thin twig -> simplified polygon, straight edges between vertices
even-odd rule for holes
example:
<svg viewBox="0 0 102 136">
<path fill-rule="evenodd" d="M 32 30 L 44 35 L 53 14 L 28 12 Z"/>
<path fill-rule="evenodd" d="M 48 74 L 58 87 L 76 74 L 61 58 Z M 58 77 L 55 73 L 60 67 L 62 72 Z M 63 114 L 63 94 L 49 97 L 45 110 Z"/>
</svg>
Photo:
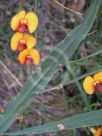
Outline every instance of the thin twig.
<svg viewBox="0 0 102 136">
<path fill-rule="evenodd" d="M 86 35 L 89 36 L 97 32 L 97 30 L 95 30 L 91 32 Z"/>
<path fill-rule="evenodd" d="M 67 7 L 66 7 L 56 0 L 53 1 L 65 9 L 70 11 L 76 14 L 83 16 L 84 15 L 71 9 Z"/>
<path fill-rule="evenodd" d="M 10 75 L 20 86 L 21 87 L 23 87 L 23 85 L 15 76 L 6 66 L 0 59 L 0 63 L 4 68 Z"/>
</svg>

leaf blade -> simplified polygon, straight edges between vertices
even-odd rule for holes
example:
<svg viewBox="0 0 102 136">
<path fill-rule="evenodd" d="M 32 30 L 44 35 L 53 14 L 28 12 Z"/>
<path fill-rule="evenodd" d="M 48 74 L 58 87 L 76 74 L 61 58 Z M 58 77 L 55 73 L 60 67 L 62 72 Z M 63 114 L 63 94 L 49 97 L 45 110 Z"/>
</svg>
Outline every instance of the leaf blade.
<svg viewBox="0 0 102 136">
<path fill-rule="evenodd" d="M 100 125 L 102 124 L 102 108 L 101 110 L 93 111 L 85 113 L 78 115 L 68 118 L 63 119 L 59 121 L 55 121 L 51 123 L 48 123 L 44 125 L 42 125 L 35 127 L 29 128 L 22 130 L 21 130 L 14 132 L 9 132 L 5 134 L 9 135 L 17 135 L 32 134 L 40 134 L 44 133 L 55 132 L 61 130 L 58 128 L 58 124 L 63 124 L 66 130 L 67 129 L 78 128 L 82 127 Z"/>
</svg>

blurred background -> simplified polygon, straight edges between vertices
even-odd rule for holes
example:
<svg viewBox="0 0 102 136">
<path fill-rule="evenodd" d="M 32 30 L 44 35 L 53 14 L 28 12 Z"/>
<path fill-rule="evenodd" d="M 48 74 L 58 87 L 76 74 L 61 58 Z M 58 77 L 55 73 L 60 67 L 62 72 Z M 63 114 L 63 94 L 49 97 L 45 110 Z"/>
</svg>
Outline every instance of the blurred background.
<svg viewBox="0 0 102 136">
<path fill-rule="evenodd" d="M 0 0 L 0 108 L 5 109 L 12 99 L 15 99 L 16 96 L 20 91 L 28 77 L 33 74 L 40 69 L 40 65 L 38 66 L 31 65 L 29 66 L 19 64 L 17 58 L 19 53 L 11 51 L 10 46 L 10 39 L 14 33 L 10 27 L 10 21 L 12 17 L 21 10 L 23 9 L 26 11 L 35 11 L 39 18 L 39 26 L 35 34 L 38 40 L 36 46 L 40 53 L 41 57 L 41 63 L 42 63 L 58 43 L 62 41 L 65 36 L 74 28 L 81 23 L 85 19 L 86 11 L 93 0 L 12 0 Z M 69 117 L 84 112 L 102 108 L 102 96 L 97 92 L 92 96 L 87 96 L 84 94 L 85 97 L 84 99 L 82 95 L 83 90 L 82 83 L 83 79 L 75 82 L 74 79 L 88 73 L 89 72 L 97 70 L 102 67 L 101 59 L 102 60 L 102 53 L 93 54 L 101 50 L 102 50 L 102 7 L 101 7 L 97 14 L 97 17 L 93 26 L 90 32 L 80 45 L 76 52 L 70 60 L 71 63 L 60 67 L 56 73 L 53 78 L 43 91 L 43 93 L 37 95 L 36 99 L 34 101 L 27 109 L 23 108 L 20 115 L 21 119 L 16 120 L 9 130 L 12 131 L 22 129 L 33 126 L 41 125 L 42 124 L 61 119 L 65 117 Z M 88 128 L 79 129 L 75 129 L 66 131 L 55 132 L 57 133 L 42 134 L 41 136 L 91 136 L 92 134 Z M 80 59 L 86 57 L 84 60 L 74 61 Z M 87 103 L 85 99 L 86 98 L 89 99 Z M 88 58 L 87 57 L 88 55 L 92 55 Z M 67 10 L 72 9 L 73 11 Z M 32 134 L 28 136 L 33 136 Z"/>
</svg>

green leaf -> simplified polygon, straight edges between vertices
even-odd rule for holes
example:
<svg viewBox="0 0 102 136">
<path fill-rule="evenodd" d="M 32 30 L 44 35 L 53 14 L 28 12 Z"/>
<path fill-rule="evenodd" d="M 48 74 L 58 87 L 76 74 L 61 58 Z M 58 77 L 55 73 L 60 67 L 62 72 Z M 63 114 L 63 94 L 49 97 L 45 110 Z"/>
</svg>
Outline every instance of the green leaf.
<svg viewBox="0 0 102 136">
<path fill-rule="evenodd" d="M 32 93 L 36 95 L 36 93 L 41 92 L 45 87 L 51 79 L 52 77 L 59 67 L 60 66 L 61 66 L 67 62 L 68 60 L 73 54 L 78 47 L 81 41 L 84 39 L 91 28 L 95 18 L 98 8 L 101 3 L 101 1 L 99 0 L 94 0 L 87 14 L 87 16 L 84 22 L 69 33 L 65 38 L 52 52 L 49 56 L 41 65 L 41 70 L 40 72 L 33 75 L 34 76 L 29 77 L 28 81 L 26 82 L 24 86 L 21 90 L 19 94 L 17 95 L 16 99 L 12 100 L 12 101 L 7 108 L 4 113 L 0 118 L 0 133 L 2 133 L 6 131 L 14 121 L 16 116 L 18 115 L 24 106 L 25 104 L 25 108 L 33 101 L 33 97 L 32 99 L 29 99 L 29 97 L 31 97 Z M 28 98 L 29 100 L 28 102 Z"/>
<path fill-rule="evenodd" d="M 49 123 L 35 127 L 28 128 L 23 130 L 19 130 L 14 132 L 9 132 L 5 134 L 8 135 L 13 135 L 17 136 L 15 135 L 34 134 L 40 134 L 44 133 L 55 132 L 60 130 L 58 126 L 60 124 L 62 124 L 64 126 L 65 130 L 68 129 L 78 128 L 83 127 L 93 126 L 102 125 L 102 109 L 100 110 L 94 111 L 85 113 L 78 115 L 68 118 L 63 119 L 59 121 L 55 121 L 51 123 Z"/>
<path fill-rule="evenodd" d="M 83 61 L 87 60 L 87 59 L 95 56 L 102 53 L 102 49 L 98 50 L 95 52 L 85 57 L 81 58 L 80 59 L 68 62 L 67 61 L 67 65 L 70 64 L 77 64 L 75 63 Z"/>
</svg>

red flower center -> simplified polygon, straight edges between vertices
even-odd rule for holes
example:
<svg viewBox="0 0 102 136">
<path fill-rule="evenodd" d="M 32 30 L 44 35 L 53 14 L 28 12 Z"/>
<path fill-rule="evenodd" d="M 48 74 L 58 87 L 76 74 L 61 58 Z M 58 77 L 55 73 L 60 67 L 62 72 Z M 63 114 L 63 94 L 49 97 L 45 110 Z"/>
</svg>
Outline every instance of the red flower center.
<svg viewBox="0 0 102 136">
<path fill-rule="evenodd" d="M 97 85 L 96 83 L 96 88 L 101 94 L 102 92 L 102 83 L 98 83 Z"/>
<path fill-rule="evenodd" d="M 28 47 L 27 46 L 27 45 L 23 43 L 19 43 L 18 47 L 18 51 L 21 52 Z"/>
<path fill-rule="evenodd" d="M 23 33 L 28 30 L 27 21 L 26 19 L 21 19 L 19 23 L 19 25 L 17 30 L 21 33 Z"/>
<path fill-rule="evenodd" d="M 18 31 L 21 33 L 23 33 L 28 30 L 28 26 L 25 24 L 21 24 L 20 26 L 19 24 Z"/>
<path fill-rule="evenodd" d="M 29 65 L 33 63 L 33 61 L 31 57 L 32 56 L 27 56 L 25 59 L 25 64 Z"/>
</svg>

